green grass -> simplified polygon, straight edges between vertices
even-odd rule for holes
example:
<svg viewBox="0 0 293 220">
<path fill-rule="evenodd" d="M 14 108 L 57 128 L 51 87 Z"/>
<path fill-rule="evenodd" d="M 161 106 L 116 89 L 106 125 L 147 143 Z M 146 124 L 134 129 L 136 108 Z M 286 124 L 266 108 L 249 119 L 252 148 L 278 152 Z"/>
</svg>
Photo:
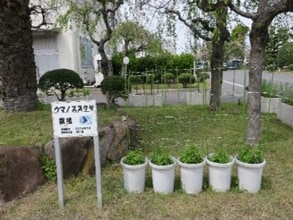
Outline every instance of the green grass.
<svg viewBox="0 0 293 220">
<path fill-rule="evenodd" d="M 262 135 L 260 143 L 264 150 L 267 163 L 263 173 L 262 190 L 257 194 L 250 194 L 238 191 L 236 166 L 233 167 L 232 186 L 230 191 L 226 193 L 214 193 L 208 187 L 207 176 L 207 166 L 204 171 L 204 191 L 196 196 L 187 195 L 180 189 L 179 168 L 176 168 L 175 191 L 168 195 L 160 195 L 153 192 L 151 180 L 151 170 L 147 168 L 146 191 L 141 194 L 128 194 L 123 187 L 123 175 L 121 166 L 118 162 L 108 163 L 102 170 L 103 209 L 99 211 L 97 204 L 95 176 L 80 176 L 65 180 L 65 209 L 59 210 L 57 189 L 56 182 L 49 182 L 41 187 L 37 191 L 18 200 L 8 203 L 0 208 L 0 219 L 119 219 L 236 219 L 293 219 L 293 180 L 292 169 L 293 141 L 292 128 L 282 124 L 273 114 L 264 114 L 262 118 Z M 231 154 L 235 155 L 243 142 L 245 135 L 247 119 L 245 106 L 224 104 L 220 112 L 210 112 L 203 106 L 195 106 L 177 105 L 161 107 L 114 109 L 107 110 L 103 108 L 98 109 L 99 122 L 100 126 L 112 120 L 122 111 L 134 117 L 139 123 L 139 137 L 142 149 L 145 155 L 149 157 L 152 150 L 158 147 L 165 147 L 173 156 L 178 157 L 180 151 L 191 143 L 197 143 L 203 156 L 219 147 L 223 147 Z M 30 113 L 7 114 L 0 110 L 0 118 L 1 122 L 0 135 L 1 144 L 21 146 L 28 145 L 37 145 L 42 146 L 52 138 L 52 125 L 50 111 L 45 110 Z"/>
</svg>

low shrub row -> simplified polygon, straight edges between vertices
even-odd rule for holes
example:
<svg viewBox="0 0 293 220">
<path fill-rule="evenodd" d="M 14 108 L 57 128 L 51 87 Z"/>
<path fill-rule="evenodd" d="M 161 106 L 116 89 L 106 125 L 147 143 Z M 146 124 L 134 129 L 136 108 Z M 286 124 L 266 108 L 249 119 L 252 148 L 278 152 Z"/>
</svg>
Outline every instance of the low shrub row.
<svg viewBox="0 0 293 220">
<path fill-rule="evenodd" d="M 265 80 L 262 81 L 261 92 L 262 96 L 274 98 L 274 97 L 278 97 L 281 98 L 282 102 L 283 102 L 289 105 L 293 105 L 293 85 L 288 83 L 289 82 L 280 82 L 276 83 L 271 81 Z"/>
</svg>

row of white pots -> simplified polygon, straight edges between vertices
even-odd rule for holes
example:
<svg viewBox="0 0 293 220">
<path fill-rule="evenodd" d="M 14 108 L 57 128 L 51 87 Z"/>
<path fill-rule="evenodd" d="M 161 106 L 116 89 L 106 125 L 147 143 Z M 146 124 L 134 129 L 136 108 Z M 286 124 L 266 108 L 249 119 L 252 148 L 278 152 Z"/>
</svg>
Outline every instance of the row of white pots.
<svg viewBox="0 0 293 220">
<path fill-rule="evenodd" d="M 144 164 L 138 165 L 128 165 L 123 163 L 123 157 L 121 160 L 121 164 L 123 168 L 124 178 L 124 186 L 127 191 L 139 193 L 143 192 L 145 187 L 145 174 L 147 165 L 149 164 L 152 170 L 152 174 L 153 188 L 155 193 L 159 193 L 166 194 L 174 191 L 175 169 L 177 162 L 180 168 L 180 176 L 182 188 L 187 194 L 196 194 L 202 192 L 203 178 L 203 170 L 206 163 L 208 166 L 209 176 L 209 184 L 215 192 L 224 192 L 230 189 L 231 181 L 232 166 L 236 161 L 239 183 L 239 189 L 252 193 L 257 193 L 260 189 L 261 185 L 262 173 L 263 168 L 266 163 L 265 159 L 261 164 L 250 164 L 244 163 L 231 156 L 231 162 L 223 164 L 212 162 L 206 157 L 202 163 L 198 164 L 189 164 L 183 163 L 179 160 L 173 158 L 174 164 L 162 166 L 154 164 L 146 158 Z"/>
</svg>

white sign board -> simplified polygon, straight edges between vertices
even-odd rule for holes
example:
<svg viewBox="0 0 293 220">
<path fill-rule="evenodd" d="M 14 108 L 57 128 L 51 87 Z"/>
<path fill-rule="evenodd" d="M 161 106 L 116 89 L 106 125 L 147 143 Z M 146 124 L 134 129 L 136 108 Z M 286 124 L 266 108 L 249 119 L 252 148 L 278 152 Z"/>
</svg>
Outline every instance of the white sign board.
<svg viewBox="0 0 293 220">
<path fill-rule="evenodd" d="M 61 102 L 53 102 L 51 106 L 52 106 L 52 114 L 53 122 L 54 136 L 61 137 L 65 137 L 88 136 L 97 136 L 98 134 L 97 127 L 97 123 L 96 104 L 95 100 L 91 100 L 87 101 L 83 101 Z"/>
<path fill-rule="evenodd" d="M 99 208 L 102 208 L 102 199 L 101 176 L 99 148 L 98 127 L 97 118 L 96 100 L 90 100 L 88 101 L 57 102 L 51 102 L 54 136 L 55 153 L 57 172 L 57 181 L 59 202 L 60 208 L 64 208 L 63 180 L 62 153 L 59 142 L 59 137 L 70 137 L 89 136 L 93 136 L 94 142 L 95 160 L 97 189 L 98 205 Z"/>
</svg>

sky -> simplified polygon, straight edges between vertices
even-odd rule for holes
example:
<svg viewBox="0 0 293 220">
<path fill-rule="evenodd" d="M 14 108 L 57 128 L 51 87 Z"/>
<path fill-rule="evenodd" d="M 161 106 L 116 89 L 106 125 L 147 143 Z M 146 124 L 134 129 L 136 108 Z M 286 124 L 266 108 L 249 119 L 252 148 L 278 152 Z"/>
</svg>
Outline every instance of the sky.
<svg viewBox="0 0 293 220">
<path fill-rule="evenodd" d="M 186 53 L 187 52 L 191 52 L 190 43 L 190 37 L 191 35 L 189 30 L 185 25 L 178 21 L 177 26 L 177 37 L 178 35 L 176 42 L 176 54 Z M 240 20 L 247 26 L 250 28 L 252 23 L 250 19 L 244 18 L 239 16 Z M 249 46 L 249 40 L 247 37 L 247 43 Z"/>
</svg>

